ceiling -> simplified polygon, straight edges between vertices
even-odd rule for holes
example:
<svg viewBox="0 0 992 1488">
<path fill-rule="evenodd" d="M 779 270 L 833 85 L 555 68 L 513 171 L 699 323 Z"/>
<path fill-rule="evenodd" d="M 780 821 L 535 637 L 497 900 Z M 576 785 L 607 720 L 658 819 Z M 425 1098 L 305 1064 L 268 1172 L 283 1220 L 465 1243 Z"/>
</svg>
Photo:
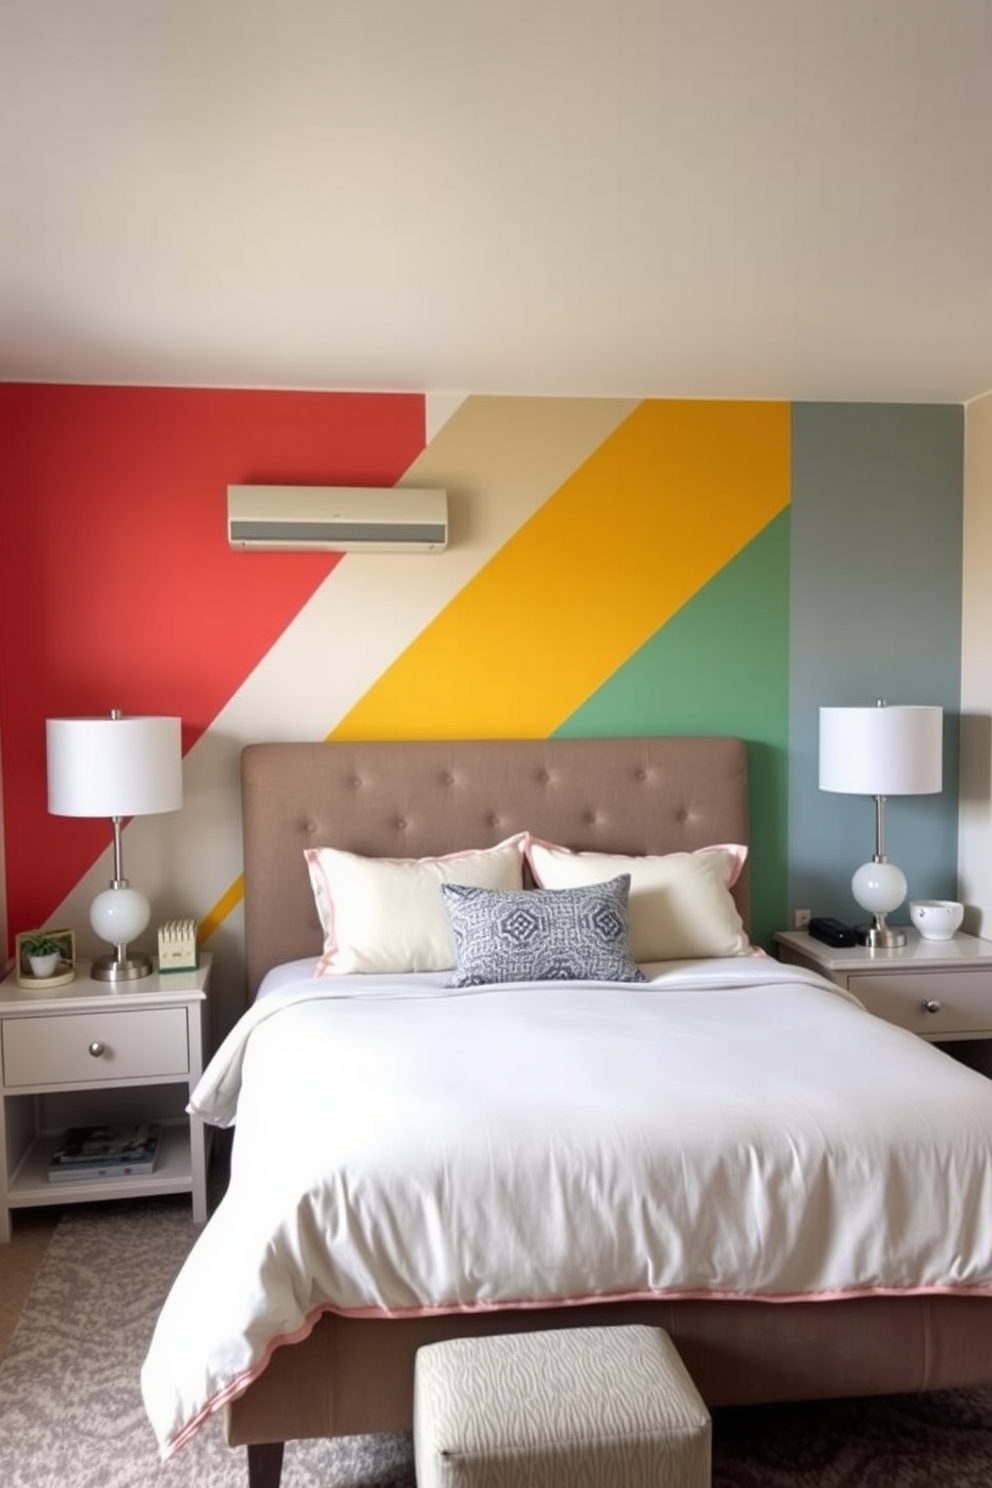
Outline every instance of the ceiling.
<svg viewBox="0 0 992 1488">
<path fill-rule="evenodd" d="M 0 380 L 589 395 L 963 402 L 992 390 L 992 0 L 0 0 Z"/>
</svg>

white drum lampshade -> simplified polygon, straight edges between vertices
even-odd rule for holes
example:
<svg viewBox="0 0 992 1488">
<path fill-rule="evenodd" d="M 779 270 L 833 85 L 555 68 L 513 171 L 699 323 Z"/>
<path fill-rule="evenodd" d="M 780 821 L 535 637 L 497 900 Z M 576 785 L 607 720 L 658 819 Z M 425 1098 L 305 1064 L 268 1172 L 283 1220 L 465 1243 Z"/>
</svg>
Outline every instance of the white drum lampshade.
<svg viewBox="0 0 992 1488">
<path fill-rule="evenodd" d="M 888 926 L 885 918 L 903 903 L 908 887 L 903 871 L 886 859 L 884 841 L 884 801 L 887 796 L 939 793 L 942 788 L 942 708 L 934 706 L 891 706 L 880 701 L 875 707 L 821 707 L 819 711 L 819 789 L 875 797 L 876 847 L 872 860 L 857 869 L 851 881 L 855 901 L 872 916 L 872 924 L 857 929 L 862 944 L 885 948 L 906 944 L 905 931 Z"/>
<path fill-rule="evenodd" d="M 123 717 L 115 710 L 109 717 L 52 719 L 46 721 L 48 772 L 48 809 L 52 814 L 81 817 L 110 817 L 114 833 L 114 875 L 110 886 L 95 897 L 90 912 L 91 925 L 98 937 L 114 945 L 114 954 L 94 961 L 90 974 L 97 980 L 124 981 L 148 975 L 153 967 L 150 956 L 128 954 L 128 944 L 140 936 L 150 920 L 149 900 L 129 884 L 122 869 L 122 823 L 125 818 L 177 810 L 183 805 L 181 723 L 178 717 Z"/>
</svg>

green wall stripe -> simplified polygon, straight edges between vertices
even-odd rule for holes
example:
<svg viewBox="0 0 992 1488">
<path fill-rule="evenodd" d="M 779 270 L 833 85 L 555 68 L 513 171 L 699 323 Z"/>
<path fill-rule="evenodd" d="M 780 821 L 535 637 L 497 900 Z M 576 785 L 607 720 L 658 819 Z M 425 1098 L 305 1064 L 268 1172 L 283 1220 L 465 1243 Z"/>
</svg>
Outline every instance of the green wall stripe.
<svg viewBox="0 0 992 1488">
<path fill-rule="evenodd" d="M 783 512 L 764 529 L 555 731 L 562 736 L 731 733 L 748 742 L 752 860 L 752 937 L 762 945 L 783 922 L 787 891 L 789 512 Z"/>
</svg>

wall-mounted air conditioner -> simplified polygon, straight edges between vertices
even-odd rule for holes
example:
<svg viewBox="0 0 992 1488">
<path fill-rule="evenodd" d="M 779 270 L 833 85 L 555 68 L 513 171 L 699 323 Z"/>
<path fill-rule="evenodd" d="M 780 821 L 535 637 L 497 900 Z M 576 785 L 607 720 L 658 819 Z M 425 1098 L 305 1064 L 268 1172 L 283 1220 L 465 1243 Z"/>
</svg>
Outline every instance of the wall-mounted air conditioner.
<svg viewBox="0 0 992 1488">
<path fill-rule="evenodd" d="M 447 494 L 441 489 L 236 485 L 227 487 L 228 539 L 232 547 L 247 550 L 326 550 L 348 552 L 438 552 L 446 549 L 448 533 Z"/>
</svg>

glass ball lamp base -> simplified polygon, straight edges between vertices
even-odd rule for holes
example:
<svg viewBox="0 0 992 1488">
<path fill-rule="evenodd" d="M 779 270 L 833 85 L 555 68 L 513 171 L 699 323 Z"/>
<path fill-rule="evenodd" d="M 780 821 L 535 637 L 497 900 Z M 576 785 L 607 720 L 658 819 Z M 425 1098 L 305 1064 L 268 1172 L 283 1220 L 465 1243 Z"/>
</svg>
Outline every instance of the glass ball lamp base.
<svg viewBox="0 0 992 1488">
<path fill-rule="evenodd" d="M 907 944 L 906 930 L 888 925 L 886 917 L 903 903 L 907 890 L 907 881 L 901 869 L 882 858 L 876 858 L 858 868 L 852 878 L 852 892 L 857 903 L 872 915 L 872 924 L 854 928 L 859 943 L 871 949 L 895 949 Z"/>
<path fill-rule="evenodd" d="M 94 959 L 89 973 L 95 981 L 124 982 L 137 980 L 150 975 L 153 969 L 152 957 L 144 953 L 129 950 L 129 943 L 143 933 L 150 920 L 150 906 L 145 896 L 129 886 L 125 880 L 119 880 L 96 896 L 90 908 L 91 926 L 100 939 L 115 945 L 114 953 Z"/>
</svg>

